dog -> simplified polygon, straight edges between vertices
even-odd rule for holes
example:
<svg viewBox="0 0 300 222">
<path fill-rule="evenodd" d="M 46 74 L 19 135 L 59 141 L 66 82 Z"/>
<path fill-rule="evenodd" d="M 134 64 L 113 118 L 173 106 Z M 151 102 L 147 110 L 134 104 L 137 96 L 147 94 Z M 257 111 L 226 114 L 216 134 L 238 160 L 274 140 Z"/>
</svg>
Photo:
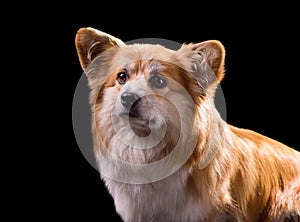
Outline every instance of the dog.
<svg viewBox="0 0 300 222">
<path fill-rule="evenodd" d="M 80 64 L 87 77 L 90 90 L 89 100 L 92 114 L 91 126 L 94 152 L 101 177 L 114 200 L 116 211 L 125 222 L 152 221 L 216 221 L 259 222 L 300 221 L 300 153 L 278 141 L 250 130 L 236 127 L 224 121 L 215 106 L 214 99 L 216 90 L 225 74 L 224 62 L 225 58 L 225 48 L 219 40 L 209 40 L 197 43 L 183 43 L 177 51 L 158 44 L 137 43 L 128 44 L 109 34 L 90 27 L 83 27 L 78 30 L 75 37 L 75 44 Z"/>
</svg>

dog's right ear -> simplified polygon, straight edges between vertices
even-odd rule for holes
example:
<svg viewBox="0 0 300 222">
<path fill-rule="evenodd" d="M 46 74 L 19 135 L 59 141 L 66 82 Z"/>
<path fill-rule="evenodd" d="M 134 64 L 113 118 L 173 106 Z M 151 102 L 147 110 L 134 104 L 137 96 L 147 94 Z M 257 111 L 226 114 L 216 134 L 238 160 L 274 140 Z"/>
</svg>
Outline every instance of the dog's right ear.
<svg viewBox="0 0 300 222">
<path fill-rule="evenodd" d="M 80 28 L 77 32 L 75 39 L 75 44 L 79 58 L 80 63 L 83 70 L 85 71 L 85 70 L 90 63 L 99 55 L 103 52 L 112 47 L 123 45 L 125 45 L 123 41 L 104 32 L 102 32 L 96 29 L 88 27 L 84 28 Z"/>
</svg>

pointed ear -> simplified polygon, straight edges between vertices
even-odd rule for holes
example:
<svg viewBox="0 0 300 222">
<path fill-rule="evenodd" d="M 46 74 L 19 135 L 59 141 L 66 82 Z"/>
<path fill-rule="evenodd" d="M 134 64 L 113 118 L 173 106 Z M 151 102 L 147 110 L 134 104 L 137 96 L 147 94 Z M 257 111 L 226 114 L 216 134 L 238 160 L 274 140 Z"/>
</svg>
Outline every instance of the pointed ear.
<svg viewBox="0 0 300 222">
<path fill-rule="evenodd" d="M 80 63 L 83 70 L 85 70 L 90 63 L 99 55 L 106 50 L 112 47 L 114 47 L 124 45 L 124 42 L 119 39 L 108 34 L 92 28 L 88 27 L 86 28 L 80 28 L 77 32 L 75 39 L 75 44 L 79 58 Z"/>
<path fill-rule="evenodd" d="M 210 86 L 211 84 L 218 83 L 223 79 L 224 75 L 224 70 L 225 50 L 223 45 L 220 41 L 214 40 L 206 41 L 194 44 L 190 44 L 189 47 L 201 57 L 200 61 L 193 61 L 196 63 L 194 71 L 195 76 L 204 87 Z"/>
</svg>

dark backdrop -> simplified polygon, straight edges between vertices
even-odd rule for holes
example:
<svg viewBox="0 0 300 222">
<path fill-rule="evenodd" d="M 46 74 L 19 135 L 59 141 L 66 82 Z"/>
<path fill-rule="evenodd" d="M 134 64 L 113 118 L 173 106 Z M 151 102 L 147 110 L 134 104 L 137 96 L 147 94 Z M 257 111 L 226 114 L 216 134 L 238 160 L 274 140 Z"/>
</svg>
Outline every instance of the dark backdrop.
<svg viewBox="0 0 300 222">
<path fill-rule="evenodd" d="M 227 54 L 225 66 L 226 74 L 221 84 L 225 96 L 227 109 L 227 122 L 238 127 L 249 128 L 278 140 L 294 148 L 300 148 L 298 132 L 299 120 L 299 88 L 297 78 L 299 74 L 299 37 L 297 19 L 293 6 L 273 5 L 267 7 L 246 5 L 227 11 L 223 6 L 203 7 L 185 4 L 176 9 L 163 9 L 158 5 L 149 4 L 129 10 L 116 6 L 98 8 L 90 5 L 80 5 L 78 10 L 68 8 L 52 7 L 45 13 L 47 5 L 43 6 L 43 10 L 35 11 L 32 18 L 20 17 L 13 35 L 6 32 L 10 39 L 7 43 L 17 40 L 17 50 L 10 51 L 11 58 L 19 57 L 24 63 L 14 61 L 12 65 L 18 72 L 11 79 L 17 78 L 19 89 L 14 101 L 17 105 L 16 114 L 12 119 L 17 119 L 16 124 L 10 132 L 14 135 L 8 140 L 12 146 L 7 155 L 2 155 L 3 187 L 1 217 L 9 219 L 56 219 L 111 221 L 120 221 L 114 209 L 113 201 L 100 179 L 97 171 L 87 163 L 77 145 L 72 126 L 72 101 L 75 88 L 82 72 L 75 49 L 74 38 L 77 30 L 82 27 L 90 26 L 111 34 L 125 41 L 141 38 L 162 38 L 180 42 L 198 42 L 211 39 L 218 39 L 224 44 Z M 115 7 L 120 8 L 120 12 L 115 11 Z M 151 11 L 143 11 L 148 7 Z"/>
</svg>

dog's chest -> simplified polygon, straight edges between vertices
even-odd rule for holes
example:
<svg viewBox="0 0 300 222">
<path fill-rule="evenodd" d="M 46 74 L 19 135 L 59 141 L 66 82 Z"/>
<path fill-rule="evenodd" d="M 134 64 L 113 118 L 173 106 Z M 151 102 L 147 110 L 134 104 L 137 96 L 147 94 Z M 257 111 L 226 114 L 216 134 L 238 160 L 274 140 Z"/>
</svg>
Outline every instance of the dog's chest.
<svg viewBox="0 0 300 222">
<path fill-rule="evenodd" d="M 170 184 L 171 181 L 167 181 L 151 184 L 134 185 L 117 183 L 112 181 L 107 181 L 107 185 L 114 199 L 115 205 L 117 211 L 125 221 L 169 221 L 196 221 L 203 220 L 209 209 L 205 205 L 201 205 L 197 196 L 191 196 L 191 194 L 183 184 L 174 182 L 174 181 Z"/>
</svg>

